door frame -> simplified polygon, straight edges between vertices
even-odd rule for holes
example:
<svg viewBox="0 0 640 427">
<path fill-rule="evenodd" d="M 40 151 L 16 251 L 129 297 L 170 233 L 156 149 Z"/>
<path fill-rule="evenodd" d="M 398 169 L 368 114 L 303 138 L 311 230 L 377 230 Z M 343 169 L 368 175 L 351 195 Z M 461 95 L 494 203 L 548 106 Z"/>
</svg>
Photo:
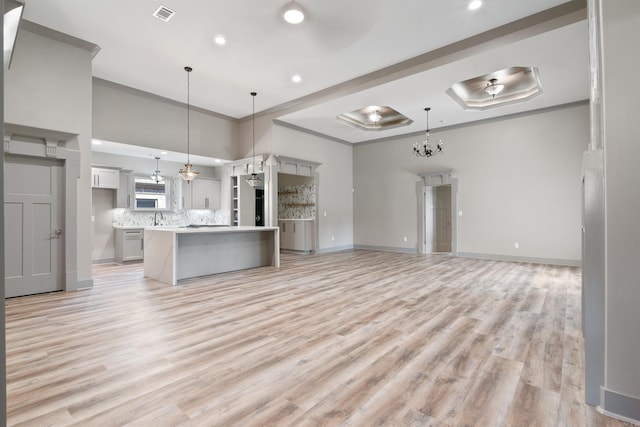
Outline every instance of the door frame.
<svg viewBox="0 0 640 427">
<path fill-rule="evenodd" d="M 64 198 L 61 202 L 64 218 L 62 222 L 64 225 L 64 247 L 60 256 L 64 257 L 63 286 L 64 291 L 76 290 L 88 285 L 79 281 L 77 274 L 78 268 L 77 245 L 78 234 L 77 225 L 78 181 L 80 177 L 81 156 L 79 151 L 66 148 L 65 144 L 69 142 L 77 144 L 77 135 L 57 131 L 5 124 L 4 147 L 4 152 L 17 155 L 34 158 L 57 159 L 63 161 L 64 189 Z"/>
<path fill-rule="evenodd" d="M 425 192 L 428 187 L 436 187 L 444 185 L 451 185 L 451 254 L 456 257 L 458 253 L 458 223 L 457 219 L 458 215 L 458 178 L 453 178 L 454 169 L 449 169 L 439 171 L 420 173 L 420 180 L 416 182 L 417 203 L 418 215 L 418 233 L 417 237 L 418 247 L 418 253 L 422 254 L 433 253 L 426 250 L 426 228 Z"/>
</svg>

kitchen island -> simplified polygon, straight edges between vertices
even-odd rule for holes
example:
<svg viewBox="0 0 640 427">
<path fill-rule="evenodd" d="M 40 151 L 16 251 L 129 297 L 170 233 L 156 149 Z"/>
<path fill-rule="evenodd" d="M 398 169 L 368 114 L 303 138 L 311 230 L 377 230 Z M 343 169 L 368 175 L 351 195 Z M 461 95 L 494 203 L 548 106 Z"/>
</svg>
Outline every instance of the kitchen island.
<svg viewBox="0 0 640 427">
<path fill-rule="evenodd" d="M 144 276 L 175 286 L 179 280 L 220 273 L 264 266 L 279 266 L 279 227 L 227 226 L 208 227 L 147 227 L 144 231 Z"/>
</svg>

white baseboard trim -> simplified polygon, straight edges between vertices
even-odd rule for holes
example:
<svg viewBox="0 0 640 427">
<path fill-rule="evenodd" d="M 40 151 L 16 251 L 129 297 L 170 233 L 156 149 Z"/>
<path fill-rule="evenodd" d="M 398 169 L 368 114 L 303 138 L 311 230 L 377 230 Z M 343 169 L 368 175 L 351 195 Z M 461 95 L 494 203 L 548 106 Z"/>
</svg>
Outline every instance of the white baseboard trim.
<svg viewBox="0 0 640 427">
<path fill-rule="evenodd" d="M 354 245 L 354 249 L 370 250 L 377 251 L 395 252 L 406 253 L 410 253 L 414 254 L 418 251 L 414 248 L 390 247 L 385 246 L 363 245 Z"/>
<path fill-rule="evenodd" d="M 630 396 L 615 392 L 611 390 L 601 387 L 601 392 L 603 401 L 603 405 L 598 407 L 599 411 L 608 416 L 636 425 L 640 425 L 640 399 L 635 397 Z"/>
<path fill-rule="evenodd" d="M 317 252 L 319 254 L 338 252 L 349 250 L 353 250 L 355 246 L 351 245 L 345 245 L 343 246 L 332 247 L 324 248 L 319 248 Z"/>
<path fill-rule="evenodd" d="M 116 263 L 116 262 L 115 258 L 112 258 L 108 259 L 100 259 L 92 260 L 92 265 L 103 264 Z"/>
<path fill-rule="evenodd" d="M 481 259 L 503 261 L 519 262 L 541 264 L 542 264 L 577 267 L 583 266 L 581 260 L 576 260 L 560 259 L 548 258 L 526 257 L 504 255 L 488 254 L 474 253 L 458 252 L 457 256 L 461 257 Z"/>
<path fill-rule="evenodd" d="M 93 279 L 86 279 L 88 280 L 84 280 L 78 281 L 76 283 L 76 287 L 73 289 L 69 289 L 72 290 L 80 290 L 93 288 Z"/>
</svg>

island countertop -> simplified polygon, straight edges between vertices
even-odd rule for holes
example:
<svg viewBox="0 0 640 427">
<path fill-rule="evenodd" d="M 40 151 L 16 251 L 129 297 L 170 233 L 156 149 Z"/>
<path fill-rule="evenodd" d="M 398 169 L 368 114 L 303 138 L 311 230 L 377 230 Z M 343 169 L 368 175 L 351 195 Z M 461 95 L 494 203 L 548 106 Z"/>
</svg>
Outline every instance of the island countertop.
<svg viewBox="0 0 640 427">
<path fill-rule="evenodd" d="M 239 226 L 217 225 L 199 225 L 197 226 L 185 226 L 181 227 L 177 226 L 155 226 L 139 227 L 146 230 L 162 232 L 170 232 L 179 234 L 220 233 L 228 233 L 254 231 L 265 231 L 278 229 L 278 227 L 254 226 Z"/>
<path fill-rule="evenodd" d="M 168 227 L 164 226 L 144 227 L 144 276 L 175 286 L 179 280 L 195 277 L 264 266 L 272 266 L 279 267 L 279 227 L 234 226 Z"/>
</svg>

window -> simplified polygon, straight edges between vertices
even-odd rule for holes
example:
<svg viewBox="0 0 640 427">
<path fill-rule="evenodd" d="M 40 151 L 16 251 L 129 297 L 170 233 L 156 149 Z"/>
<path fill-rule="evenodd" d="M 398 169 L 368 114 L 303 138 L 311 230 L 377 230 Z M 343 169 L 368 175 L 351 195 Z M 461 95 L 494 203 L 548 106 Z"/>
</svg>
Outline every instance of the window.
<svg viewBox="0 0 640 427">
<path fill-rule="evenodd" d="M 135 210 L 169 210 L 169 192 L 170 186 L 168 181 L 162 181 L 158 183 L 151 179 L 146 177 L 134 177 L 135 199 Z"/>
</svg>

